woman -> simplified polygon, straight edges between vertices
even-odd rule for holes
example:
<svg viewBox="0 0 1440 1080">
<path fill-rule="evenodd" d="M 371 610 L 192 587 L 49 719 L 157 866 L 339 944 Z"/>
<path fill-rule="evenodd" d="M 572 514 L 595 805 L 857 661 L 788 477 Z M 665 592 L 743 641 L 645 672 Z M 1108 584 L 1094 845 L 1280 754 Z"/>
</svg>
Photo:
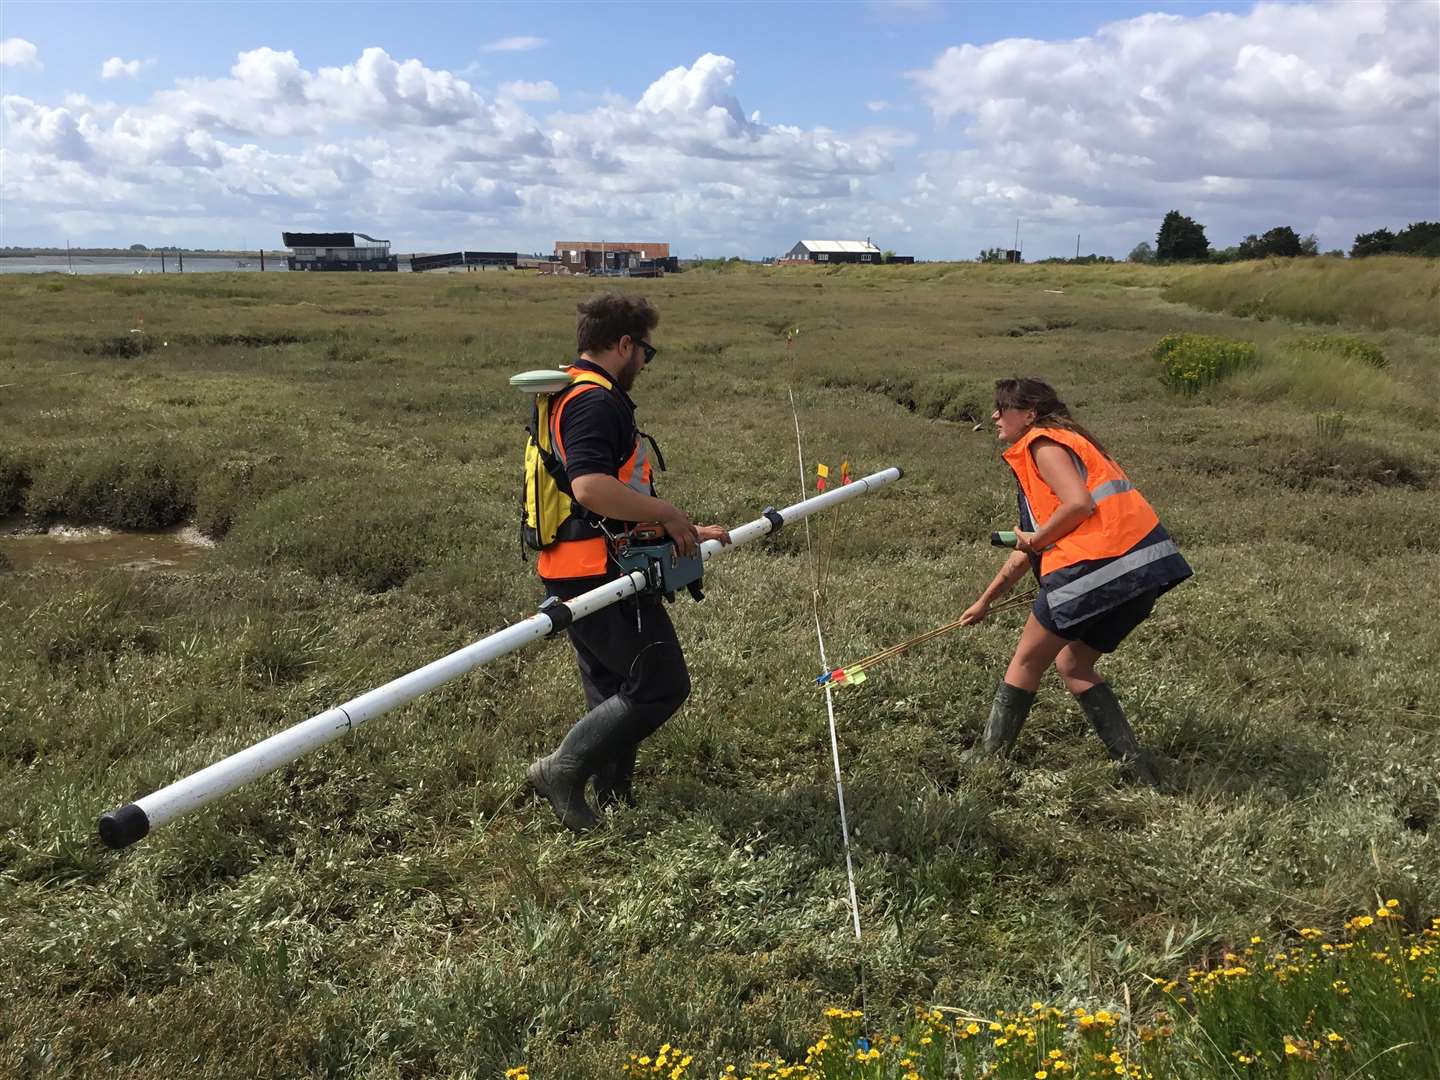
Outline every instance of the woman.
<svg viewBox="0 0 1440 1080">
<path fill-rule="evenodd" d="M 1038 379 L 999 379 L 992 418 L 1019 486 L 1019 522 L 1016 550 L 987 589 L 960 617 L 966 626 L 982 621 L 994 601 L 1008 592 L 1028 569 L 1035 572 L 1041 589 L 995 698 L 981 744 L 986 752 L 1006 751 L 1013 745 L 1028 714 L 1043 672 L 1053 663 L 1114 758 L 1149 785 L 1158 782 L 1113 692 L 1095 671 L 1096 660 L 1110 652 L 1149 615 L 1158 596 L 1193 574 L 1150 506 L 1095 437 L 1072 418 L 1052 387 Z"/>
</svg>

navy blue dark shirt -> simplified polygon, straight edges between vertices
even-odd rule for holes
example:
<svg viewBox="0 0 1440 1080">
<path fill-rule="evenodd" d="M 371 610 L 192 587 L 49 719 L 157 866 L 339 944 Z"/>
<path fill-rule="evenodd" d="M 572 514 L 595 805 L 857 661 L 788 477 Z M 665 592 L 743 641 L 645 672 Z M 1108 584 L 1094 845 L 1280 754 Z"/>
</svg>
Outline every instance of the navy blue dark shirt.
<svg viewBox="0 0 1440 1080">
<path fill-rule="evenodd" d="M 572 392 L 565 401 L 560 423 L 560 433 L 567 475 L 572 484 L 579 477 L 597 473 L 618 477 L 621 467 L 634 451 L 637 428 L 634 416 L 634 402 L 617 386 L 611 391 L 600 389 Z M 602 375 L 613 384 L 613 377 L 603 368 L 587 360 L 577 359 L 573 366 Z"/>
</svg>

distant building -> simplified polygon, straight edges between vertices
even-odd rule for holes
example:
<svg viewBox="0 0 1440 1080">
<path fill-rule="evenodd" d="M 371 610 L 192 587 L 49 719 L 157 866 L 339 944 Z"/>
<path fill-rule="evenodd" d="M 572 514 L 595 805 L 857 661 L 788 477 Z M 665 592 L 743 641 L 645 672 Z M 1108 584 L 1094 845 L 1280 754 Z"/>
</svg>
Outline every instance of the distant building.
<svg viewBox="0 0 1440 1080">
<path fill-rule="evenodd" d="M 914 256 L 882 253 L 868 238 L 864 241 L 842 240 L 803 240 L 777 259 L 765 259 L 766 264 L 783 265 L 851 264 L 888 265 L 911 265 L 916 261 Z"/>
<path fill-rule="evenodd" d="M 302 233 L 282 232 L 283 245 L 292 250 L 286 261 L 289 270 L 350 271 L 398 271 L 398 257 L 389 253 L 390 242 L 358 233 Z"/>
<path fill-rule="evenodd" d="M 780 258 L 780 264 L 807 263 L 833 264 L 838 263 L 881 263 L 882 252 L 867 239 L 863 241 L 851 240 L 802 240 Z"/>
<path fill-rule="evenodd" d="M 430 255 L 413 255 L 410 260 L 411 272 L 437 270 L 462 269 L 467 271 L 482 270 L 488 267 L 503 269 L 516 269 L 519 264 L 519 254 L 514 252 L 476 251 L 459 251 L 449 253 Z"/>
<path fill-rule="evenodd" d="M 554 261 L 562 268 L 572 273 L 629 273 L 635 276 L 654 276 L 664 272 L 679 271 L 678 258 L 672 256 L 667 242 L 556 241 L 554 249 Z"/>
</svg>

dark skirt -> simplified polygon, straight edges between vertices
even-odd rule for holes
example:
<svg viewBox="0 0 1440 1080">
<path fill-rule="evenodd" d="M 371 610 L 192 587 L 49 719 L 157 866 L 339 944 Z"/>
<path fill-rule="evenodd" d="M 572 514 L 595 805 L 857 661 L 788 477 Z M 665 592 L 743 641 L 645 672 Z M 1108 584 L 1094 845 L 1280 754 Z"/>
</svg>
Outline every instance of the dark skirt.
<svg viewBox="0 0 1440 1080">
<path fill-rule="evenodd" d="M 1083 642 L 1101 653 L 1113 653 L 1125 638 L 1150 615 L 1161 589 L 1148 589 L 1112 608 L 1085 620 L 1060 628 L 1056 624 L 1044 591 L 1037 597 L 1032 609 L 1038 622 L 1049 632 L 1067 640 Z"/>
</svg>

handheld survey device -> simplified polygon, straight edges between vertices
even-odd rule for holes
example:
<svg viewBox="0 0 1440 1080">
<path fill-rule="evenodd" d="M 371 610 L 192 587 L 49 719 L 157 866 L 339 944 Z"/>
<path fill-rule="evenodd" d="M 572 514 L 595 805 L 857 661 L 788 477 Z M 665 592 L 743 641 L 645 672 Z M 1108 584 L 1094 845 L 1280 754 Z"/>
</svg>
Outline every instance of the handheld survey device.
<svg viewBox="0 0 1440 1080">
<path fill-rule="evenodd" d="M 657 592 L 672 602 L 678 589 L 685 588 L 697 602 L 704 598 L 702 588 L 704 561 L 698 552 L 690 557 L 680 555 L 673 541 L 658 524 L 641 524 L 620 535 L 614 542 L 613 558 L 623 573 L 643 572 L 647 580 L 646 591 Z"/>
</svg>

